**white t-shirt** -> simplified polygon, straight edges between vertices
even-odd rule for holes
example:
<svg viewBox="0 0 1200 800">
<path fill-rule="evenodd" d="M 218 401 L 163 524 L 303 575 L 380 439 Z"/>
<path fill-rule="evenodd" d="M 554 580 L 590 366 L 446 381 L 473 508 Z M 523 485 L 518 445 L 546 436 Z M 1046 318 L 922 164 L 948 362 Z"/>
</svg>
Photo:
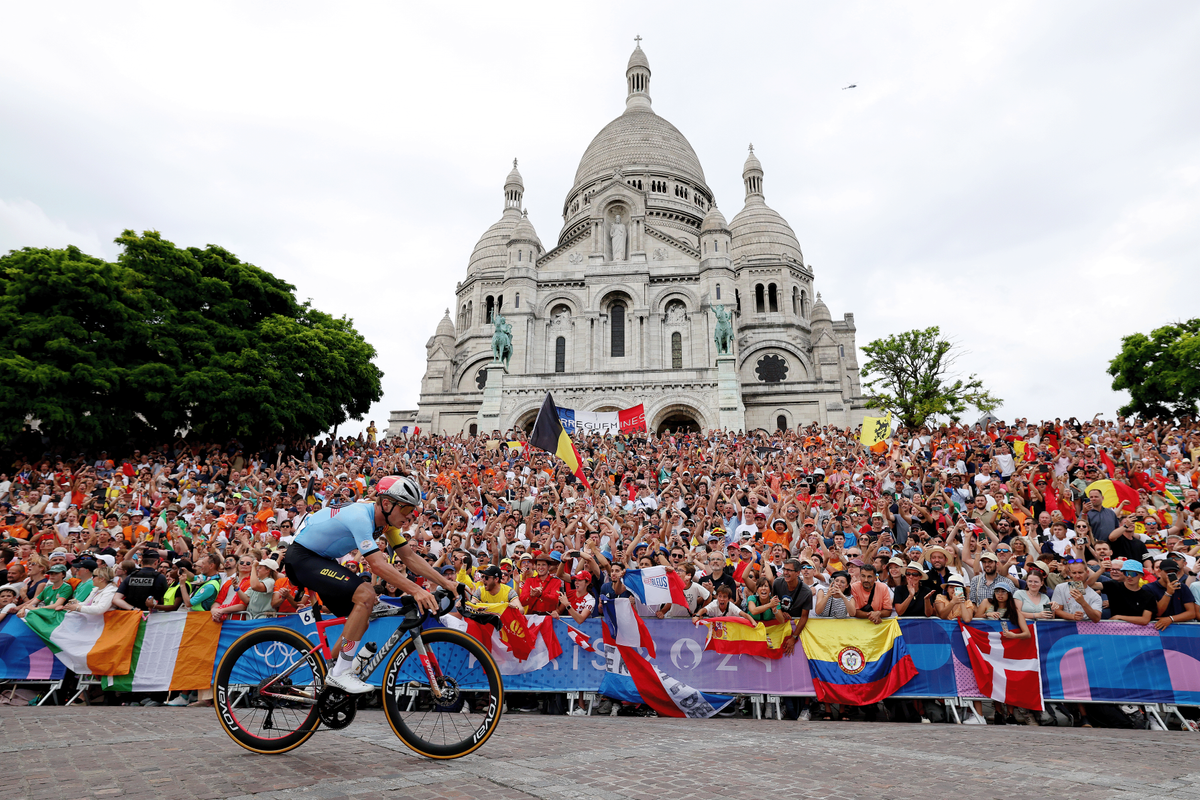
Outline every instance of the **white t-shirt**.
<svg viewBox="0 0 1200 800">
<path fill-rule="evenodd" d="M 595 598 L 589 593 L 585 593 L 581 595 L 577 595 L 577 600 L 574 606 L 574 610 L 578 613 L 584 614 L 590 616 L 595 606 Z"/>
<path fill-rule="evenodd" d="M 722 612 L 719 607 L 719 600 L 715 598 L 705 606 L 706 612 L 706 616 L 710 618 L 714 617 L 729 616 L 740 616 L 738 605 L 731 597 L 726 611 Z"/>
</svg>

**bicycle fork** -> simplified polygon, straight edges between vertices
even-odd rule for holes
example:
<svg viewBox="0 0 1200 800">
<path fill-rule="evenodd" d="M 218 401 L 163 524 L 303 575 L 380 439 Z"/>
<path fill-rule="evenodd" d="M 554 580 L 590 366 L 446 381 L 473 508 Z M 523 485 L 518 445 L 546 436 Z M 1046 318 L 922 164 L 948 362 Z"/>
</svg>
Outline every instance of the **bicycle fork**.
<svg viewBox="0 0 1200 800">
<path fill-rule="evenodd" d="M 442 696 L 442 691 L 438 681 L 442 674 L 435 655 L 425 646 L 422 638 L 418 632 L 414 637 L 415 649 L 429 682 L 429 688 L 435 699 L 440 700 Z"/>
</svg>

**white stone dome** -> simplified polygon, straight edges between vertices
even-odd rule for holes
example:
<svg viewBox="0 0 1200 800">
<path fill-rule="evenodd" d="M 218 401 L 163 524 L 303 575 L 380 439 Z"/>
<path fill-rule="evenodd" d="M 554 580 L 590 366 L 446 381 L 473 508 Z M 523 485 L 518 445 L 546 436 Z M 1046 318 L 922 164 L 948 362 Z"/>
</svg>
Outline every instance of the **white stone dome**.
<svg viewBox="0 0 1200 800">
<path fill-rule="evenodd" d="M 594 138 L 585 151 L 578 167 L 572 194 L 582 185 L 609 175 L 617 168 L 627 173 L 638 172 L 645 168 L 684 178 L 695 184 L 706 186 L 704 172 L 692 147 L 682 133 L 672 124 L 648 109 L 629 109 L 604 127 Z"/>
<path fill-rule="evenodd" d="M 714 202 L 702 221 L 701 230 L 701 234 L 712 232 L 718 232 L 729 233 L 730 229 L 728 224 L 722 213 Z"/>
<path fill-rule="evenodd" d="M 500 220 L 487 229 L 476 244 L 469 261 L 468 274 L 492 268 L 504 268 L 507 263 L 507 245 L 513 230 L 521 219 L 521 214 L 517 209 L 509 208 L 504 211 Z"/>
<path fill-rule="evenodd" d="M 744 257 L 781 256 L 803 263 L 803 256 L 795 233 L 781 215 L 766 205 L 762 197 L 758 196 L 750 199 L 742 210 L 732 219 L 729 228 L 732 235 L 731 255 L 734 260 Z"/>
<path fill-rule="evenodd" d="M 649 71 L 650 67 L 646 56 L 639 43 L 636 45 L 627 65 L 627 71 L 636 67 L 642 67 Z"/>
<path fill-rule="evenodd" d="M 818 292 L 816 301 L 812 308 L 810 316 L 810 321 L 814 326 L 818 323 L 832 323 L 831 313 L 828 307 L 821 298 Z"/>
<path fill-rule="evenodd" d="M 525 213 L 512 229 L 508 239 L 508 243 L 519 242 L 529 242 L 537 245 L 539 251 L 544 250 L 540 241 L 532 224 Z"/>
<path fill-rule="evenodd" d="M 446 336 L 452 339 L 455 337 L 455 327 L 450 317 L 449 309 L 447 309 L 444 316 L 438 324 L 435 333 L 437 337 Z"/>
<path fill-rule="evenodd" d="M 803 264 L 803 258 L 798 240 L 790 226 L 782 216 L 766 205 L 763 193 L 763 171 L 761 163 L 754 153 L 751 144 L 743 171 L 743 178 L 746 189 L 746 205 L 729 223 L 732 236 L 731 253 L 733 259 L 766 257 L 790 259 Z"/>
<path fill-rule="evenodd" d="M 505 185 L 506 189 L 511 186 L 518 187 L 522 189 L 524 188 L 522 177 L 517 166 L 517 159 L 513 158 L 513 167 L 512 169 L 506 178 Z"/>
</svg>

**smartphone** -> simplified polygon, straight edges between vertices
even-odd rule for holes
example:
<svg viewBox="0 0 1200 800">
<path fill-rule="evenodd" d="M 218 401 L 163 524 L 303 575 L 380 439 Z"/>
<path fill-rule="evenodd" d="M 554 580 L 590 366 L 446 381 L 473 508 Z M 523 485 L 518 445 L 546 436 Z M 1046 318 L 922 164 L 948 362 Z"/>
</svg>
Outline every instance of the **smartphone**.
<svg viewBox="0 0 1200 800">
<path fill-rule="evenodd" d="M 1072 580 L 1068 582 L 1069 588 L 1073 591 L 1075 590 L 1082 591 L 1084 587 L 1083 582 L 1079 581 Z"/>
</svg>

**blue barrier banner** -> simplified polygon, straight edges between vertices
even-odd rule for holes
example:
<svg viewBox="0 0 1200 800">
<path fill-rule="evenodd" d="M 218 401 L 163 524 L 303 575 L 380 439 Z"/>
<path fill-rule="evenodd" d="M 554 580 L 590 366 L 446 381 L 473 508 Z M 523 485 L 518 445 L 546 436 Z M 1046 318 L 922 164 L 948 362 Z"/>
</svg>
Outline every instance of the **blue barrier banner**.
<svg viewBox="0 0 1200 800">
<path fill-rule="evenodd" d="M 1061 701 L 1200 705 L 1200 623 L 1174 624 L 1161 633 L 1153 627 L 1117 622 L 1079 622 L 1053 621 L 1035 623 L 1039 646 L 1039 664 L 1045 700 Z M 664 673 L 703 692 L 728 694 L 755 693 L 808 696 L 814 695 L 809 665 L 802 652 L 776 659 L 704 651 L 706 631 L 685 620 L 645 620 L 658 652 L 653 662 Z M 981 697 L 956 621 L 904 617 L 899 624 L 918 672 L 897 697 Z M 567 634 L 567 624 L 560 619 L 552 626 L 563 654 L 538 670 L 503 676 L 508 691 L 558 692 L 598 690 L 605 671 L 604 656 L 578 647 Z M 65 668 L 24 621 L 11 616 L 0 623 L 0 681 L 57 680 L 65 676 Z M 244 633 L 266 625 L 294 629 L 316 644 L 316 629 L 307 613 L 251 621 L 228 621 L 222 624 L 215 662 L 217 666 L 229 645 Z M 282 671 L 299 657 L 297 652 L 266 643 L 256 648 L 256 655 L 271 668 Z M 372 621 L 364 640 L 383 645 L 401 622 L 397 616 Z M 601 630 L 599 620 L 591 618 L 577 627 L 600 648 Z M 386 660 L 367 680 L 380 687 L 387 666 Z M 972 626 L 997 631 L 999 622 L 975 621 Z M 326 630 L 331 644 L 340 633 L 339 626 Z"/>
<path fill-rule="evenodd" d="M 23 620 L 11 615 L 0 622 L 0 680 L 11 681 L 60 680 L 66 675 L 66 668 L 53 654 L 45 642 L 30 629 Z"/>
<path fill-rule="evenodd" d="M 1087 702 L 1156 703 L 1200 705 L 1200 624 L 1174 624 L 1160 634 L 1153 626 L 1142 626 L 1121 622 L 1063 622 L 1038 623 L 1039 657 L 1045 699 Z"/>
<path fill-rule="evenodd" d="M 1200 624 L 1174 624 L 1161 634 L 1155 628 L 1116 622 L 1101 623 L 1054 621 L 1034 623 L 1038 636 L 1044 699 L 1090 702 L 1169 703 L 1200 706 Z M 645 620 L 658 654 L 652 662 L 667 674 L 702 691 L 731 694 L 765 693 L 804 696 L 814 696 L 808 663 L 801 652 L 775 660 L 743 655 L 726 655 L 704 650 L 706 631 L 694 627 L 688 620 Z M 918 673 L 896 697 L 981 698 L 957 622 L 937 619 L 902 618 L 899 623 Z M 598 690 L 605 668 L 603 653 L 589 653 L 573 643 L 562 620 L 553 623 L 563 654 L 538 671 L 503 676 L 507 691 L 561 692 Z M 229 644 L 248 630 L 265 625 L 282 625 L 299 631 L 316 643 L 315 627 L 295 615 L 274 619 L 223 623 L 216 664 Z M 364 639 L 382 646 L 399 625 L 398 617 L 373 620 Z M 600 646 L 601 632 L 599 619 L 590 619 L 576 627 Z M 372 685 L 381 686 L 386 661 L 367 679 Z M 972 625 L 987 630 L 1000 630 L 1000 622 L 977 620 Z M 331 645 L 340 633 L 340 625 L 326 629 Z M 269 663 L 283 654 L 259 653 L 271 666 L 285 667 Z"/>
</svg>

